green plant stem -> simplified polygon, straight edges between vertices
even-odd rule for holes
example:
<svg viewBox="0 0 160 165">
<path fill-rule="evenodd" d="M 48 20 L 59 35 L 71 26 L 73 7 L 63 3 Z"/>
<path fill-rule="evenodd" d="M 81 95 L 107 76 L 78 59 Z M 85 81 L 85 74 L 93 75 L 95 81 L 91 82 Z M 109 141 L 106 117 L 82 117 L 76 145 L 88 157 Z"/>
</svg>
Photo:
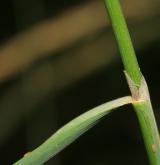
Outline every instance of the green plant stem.
<svg viewBox="0 0 160 165">
<path fill-rule="evenodd" d="M 133 89 L 134 87 L 133 82 L 131 82 L 128 78 L 128 82 L 130 86 L 130 88 L 133 94 L 137 93 L 136 94 L 136 98 L 139 98 L 133 102 L 133 105 L 135 109 L 135 111 L 138 117 L 141 128 L 141 129 L 146 147 L 150 161 L 152 165 L 160 165 L 160 141 L 159 134 L 155 119 L 151 103 L 150 99 L 147 85 L 145 80 L 142 76 L 141 84 L 140 88 L 137 90 L 138 89 Z M 135 96 L 132 97 L 135 98 Z"/>
<path fill-rule="evenodd" d="M 105 3 L 112 25 L 119 48 L 124 66 L 128 74 L 138 87 L 139 85 L 140 87 L 141 79 L 141 74 L 137 60 L 135 53 L 130 36 L 129 32 L 128 31 L 127 25 L 124 18 L 121 7 L 119 1 L 120 0 L 105 0 Z"/>
<path fill-rule="evenodd" d="M 141 126 L 141 129 L 146 146 L 146 147 L 150 161 L 152 165 L 160 165 L 160 143 L 159 136 L 155 120 L 152 108 L 150 105 L 150 102 L 145 102 L 143 103 L 136 103 L 135 102 L 134 107 L 136 110 L 137 115 Z"/>
<path fill-rule="evenodd" d="M 160 165 L 160 141 L 159 134 L 154 115 L 150 99 L 147 85 L 144 78 L 140 71 L 139 67 L 133 46 L 131 40 L 125 19 L 123 15 L 123 14 L 119 0 L 104 0 L 114 31 L 120 51 L 122 60 L 126 71 L 126 75 L 127 79 L 132 95 L 133 101 L 134 99 L 133 105 L 139 121 L 143 136 L 149 159 L 151 164 L 154 165 Z"/>
</svg>

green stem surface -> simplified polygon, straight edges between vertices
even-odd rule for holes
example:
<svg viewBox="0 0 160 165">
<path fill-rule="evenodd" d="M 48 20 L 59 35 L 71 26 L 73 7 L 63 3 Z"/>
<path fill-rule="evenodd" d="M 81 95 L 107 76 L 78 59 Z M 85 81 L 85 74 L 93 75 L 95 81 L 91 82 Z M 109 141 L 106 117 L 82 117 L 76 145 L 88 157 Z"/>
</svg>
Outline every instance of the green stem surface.
<svg viewBox="0 0 160 165">
<path fill-rule="evenodd" d="M 141 128 L 141 129 L 146 147 L 148 154 L 148 156 L 152 165 L 160 165 L 160 142 L 159 133 L 155 119 L 151 103 L 147 85 L 145 80 L 142 76 L 141 85 L 139 89 L 135 89 L 134 86 L 133 82 L 132 82 L 128 80 L 128 83 L 132 92 L 132 94 L 136 94 L 136 98 L 134 95 L 131 97 L 138 99 L 132 102 L 136 113 L 138 117 Z"/>
<path fill-rule="evenodd" d="M 160 141 L 158 132 L 156 123 L 153 112 L 152 108 L 150 104 L 150 102 L 146 102 L 142 103 L 136 103 L 133 105 L 136 111 L 139 120 L 140 126 L 141 124 L 141 129 L 146 147 L 148 154 L 148 156 L 152 165 L 160 165 Z"/>
<path fill-rule="evenodd" d="M 141 74 L 137 60 L 134 49 L 132 43 L 130 35 L 128 31 L 127 25 L 123 15 L 122 10 L 120 5 L 119 0 L 105 0 L 105 4 L 110 18 L 115 35 L 121 55 L 124 66 L 128 74 L 138 87 L 139 85 L 140 87 L 141 79 Z"/>
<path fill-rule="evenodd" d="M 134 99 L 133 105 L 139 121 L 143 136 L 149 159 L 151 164 L 154 165 L 160 165 L 160 141 L 159 134 L 152 107 L 150 99 L 147 85 L 144 78 L 140 71 L 139 67 L 133 46 L 131 40 L 125 19 L 123 15 L 123 14 L 119 0 L 104 0 L 114 31 L 120 51 L 122 60 L 126 71 L 126 75 L 127 79 L 132 95 L 133 101 Z"/>
</svg>

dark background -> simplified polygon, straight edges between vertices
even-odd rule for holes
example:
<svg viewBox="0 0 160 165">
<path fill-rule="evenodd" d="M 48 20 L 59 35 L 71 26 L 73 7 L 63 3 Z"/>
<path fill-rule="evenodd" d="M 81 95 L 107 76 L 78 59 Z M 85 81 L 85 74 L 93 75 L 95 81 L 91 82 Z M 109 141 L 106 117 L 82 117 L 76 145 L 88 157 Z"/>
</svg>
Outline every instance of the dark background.
<svg viewBox="0 0 160 165">
<path fill-rule="evenodd" d="M 100 66 L 86 76 L 73 81 L 61 87 L 50 90 L 42 97 L 32 97 L 32 93 L 25 93 L 20 90 L 16 90 L 15 86 L 19 89 L 19 87 L 26 89 L 25 84 L 29 77 L 35 70 L 41 66 L 53 65 L 62 60 L 71 57 L 65 53 L 70 54 L 73 50 L 80 49 L 80 45 L 87 44 L 83 40 L 64 49 L 54 53 L 56 56 L 50 56 L 40 59 L 35 62 L 23 72 L 15 75 L 0 84 L 0 116 L 3 116 L 6 107 L 16 116 L 20 112 L 26 114 L 17 119 L 18 123 L 11 129 L 7 131 L 10 126 L 10 118 L 3 118 L 4 122 L 0 123 L 0 130 L 3 129 L 2 133 L 3 135 L 0 141 L 0 164 L 7 165 L 11 164 L 18 160 L 26 153 L 32 150 L 39 145 L 51 135 L 59 128 L 69 121 L 87 110 L 105 102 L 129 94 L 129 90 L 123 72 L 123 67 L 117 50 L 116 57 L 109 64 Z M 52 159 L 46 164 L 63 165 L 71 164 L 82 165 L 102 165 L 106 164 L 113 165 L 119 164 L 124 165 L 145 165 L 149 164 L 136 116 L 131 106 L 126 106 L 104 118 L 101 122 Z M 60 14 L 71 8 L 87 3 L 89 1 L 57 0 L 52 1 L 50 0 L 42 1 L 2 0 L 0 7 L 0 40 L 2 45 L 20 32 L 25 30 L 38 22 L 51 18 L 55 18 Z M 160 58 L 160 37 L 156 37 L 148 43 L 137 46 L 136 51 L 140 65 L 148 84 L 155 113 L 158 124 L 160 123 L 160 110 L 159 106 L 160 100 L 160 78 L 159 74 Z M 108 28 L 99 31 L 97 36 L 90 39 L 89 42 L 94 42 L 108 33 Z M 133 28 L 137 26 L 131 22 L 129 26 L 132 32 L 138 30 Z M 29 114 L 25 113 L 27 109 L 31 109 Z M 133 39 L 136 43 L 137 38 L 135 38 L 133 32 Z M 46 79 L 43 73 L 41 79 Z M 38 79 L 36 83 L 39 84 L 41 80 Z M 110 27 L 109 33 L 113 35 Z M 158 26 L 153 24 L 153 29 Z M 56 80 L 60 77 L 55 76 L 53 71 Z M 39 91 L 36 91 L 37 96 Z M 65 83 L 65 76 L 63 80 Z M 72 30 L 72 28 L 67 30 Z M 52 69 L 51 74 L 52 77 Z"/>
</svg>

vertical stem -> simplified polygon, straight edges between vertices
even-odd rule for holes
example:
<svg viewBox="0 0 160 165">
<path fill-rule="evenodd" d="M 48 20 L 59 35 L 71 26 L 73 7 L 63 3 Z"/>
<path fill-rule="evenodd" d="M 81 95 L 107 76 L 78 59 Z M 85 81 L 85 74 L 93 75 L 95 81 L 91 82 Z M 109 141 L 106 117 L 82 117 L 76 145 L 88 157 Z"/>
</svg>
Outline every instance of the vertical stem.
<svg viewBox="0 0 160 165">
<path fill-rule="evenodd" d="M 160 141 L 159 134 L 153 111 L 151 103 L 147 85 L 145 80 L 142 76 L 141 84 L 140 88 L 138 90 L 138 100 L 133 103 L 134 108 L 140 123 L 141 129 L 146 147 L 150 161 L 151 164 L 154 165 L 160 165 Z M 129 84 L 132 92 L 132 86 L 130 81 L 128 81 Z M 132 93 L 134 94 L 134 90 Z"/>
<path fill-rule="evenodd" d="M 125 69 L 126 70 L 128 74 L 138 87 L 139 86 L 140 86 L 141 79 L 141 75 L 139 67 L 135 53 L 130 36 L 129 32 L 128 31 L 127 25 L 124 18 L 121 7 L 119 1 L 120 0 L 105 0 L 105 4 L 107 8 L 108 13 L 110 17 L 112 25 L 119 48 L 122 58 Z"/>
<path fill-rule="evenodd" d="M 159 136 L 155 120 L 153 112 L 149 102 L 146 102 L 142 103 L 135 103 L 134 106 L 137 115 L 140 123 L 143 136 L 146 147 L 150 161 L 151 164 L 154 165 L 160 165 L 160 143 Z"/>
<path fill-rule="evenodd" d="M 140 71 L 139 67 L 135 53 L 129 33 L 125 19 L 123 15 L 123 14 L 119 0 L 104 0 L 113 28 L 117 41 L 121 55 L 122 60 L 126 71 L 126 75 L 129 86 L 132 94 L 133 100 L 135 100 L 133 104 L 135 111 L 139 120 L 145 144 L 150 162 L 153 165 L 160 165 L 160 141 L 159 134 L 152 107 L 150 99 L 147 85 L 144 78 Z"/>
</svg>

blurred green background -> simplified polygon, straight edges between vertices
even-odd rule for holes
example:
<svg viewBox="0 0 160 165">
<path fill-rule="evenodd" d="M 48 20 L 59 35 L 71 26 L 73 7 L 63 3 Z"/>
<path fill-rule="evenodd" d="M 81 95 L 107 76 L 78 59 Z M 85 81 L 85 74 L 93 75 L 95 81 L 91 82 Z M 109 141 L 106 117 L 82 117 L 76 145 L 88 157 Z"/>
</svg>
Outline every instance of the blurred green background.
<svg viewBox="0 0 160 165">
<path fill-rule="evenodd" d="M 87 110 L 105 102 L 129 94 L 129 90 L 123 72 L 123 68 L 112 30 L 102 2 L 97 0 L 68 1 L 60 0 L 2 0 L 0 8 L 0 74 L 0 158 L 0 164 L 9 165 L 21 158 L 26 153 L 31 151 L 42 143 L 58 129 L 69 121 Z M 51 160 L 46 163 L 48 165 L 102 165 L 106 164 L 111 165 L 145 165 L 149 164 L 136 116 L 131 106 L 126 106 L 111 114 L 105 118 L 97 125 Z M 159 31 L 160 27 L 160 4 L 159 0 L 148 0 L 136 1 L 121 0 L 136 51 L 139 63 L 146 79 L 148 84 L 158 125 L 160 126 L 160 78 L 159 74 L 160 58 L 160 35 Z"/>
</svg>

